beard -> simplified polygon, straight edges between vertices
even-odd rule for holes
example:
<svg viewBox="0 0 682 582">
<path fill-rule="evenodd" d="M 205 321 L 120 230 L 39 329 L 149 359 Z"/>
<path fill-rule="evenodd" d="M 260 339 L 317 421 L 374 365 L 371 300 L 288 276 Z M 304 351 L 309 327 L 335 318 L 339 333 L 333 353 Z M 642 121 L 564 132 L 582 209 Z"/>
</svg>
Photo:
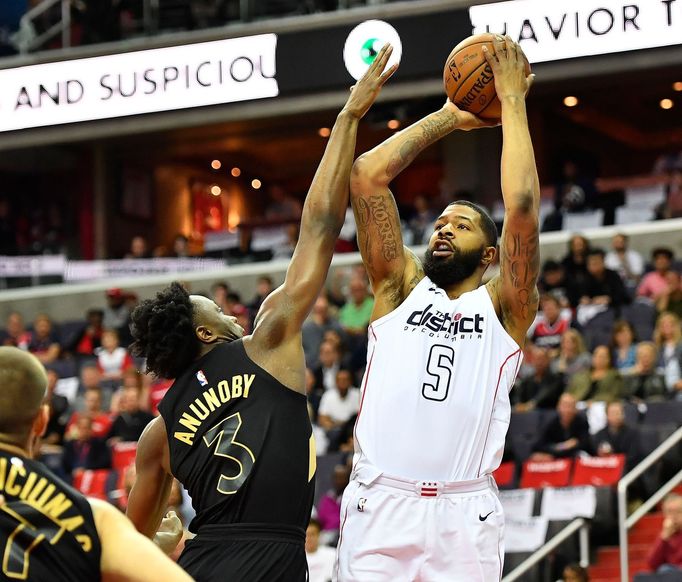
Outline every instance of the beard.
<svg viewBox="0 0 682 582">
<path fill-rule="evenodd" d="M 423 260 L 423 267 L 425 275 L 435 284 L 439 287 L 445 289 L 466 279 L 473 275 L 481 263 L 484 254 L 485 246 L 483 245 L 479 248 L 464 252 L 458 249 L 454 250 L 452 255 L 446 258 L 434 257 L 434 251 L 431 249 L 427 249 Z"/>
</svg>

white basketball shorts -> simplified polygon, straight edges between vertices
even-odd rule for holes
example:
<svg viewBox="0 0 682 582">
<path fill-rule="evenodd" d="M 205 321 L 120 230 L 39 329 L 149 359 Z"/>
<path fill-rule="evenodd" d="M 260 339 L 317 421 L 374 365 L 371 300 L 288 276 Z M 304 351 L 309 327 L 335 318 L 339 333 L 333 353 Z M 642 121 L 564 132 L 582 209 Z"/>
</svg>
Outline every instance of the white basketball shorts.
<svg viewBox="0 0 682 582">
<path fill-rule="evenodd" d="M 368 484 L 362 484 L 355 475 L 344 492 L 341 507 L 341 531 L 333 582 L 495 582 L 501 580 L 504 551 L 503 542 L 504 518 L 495 483 L 489 476 L 473 481 L 454 483 L 430 483 L 409 481 L 382 476 Z"/>
</svg>

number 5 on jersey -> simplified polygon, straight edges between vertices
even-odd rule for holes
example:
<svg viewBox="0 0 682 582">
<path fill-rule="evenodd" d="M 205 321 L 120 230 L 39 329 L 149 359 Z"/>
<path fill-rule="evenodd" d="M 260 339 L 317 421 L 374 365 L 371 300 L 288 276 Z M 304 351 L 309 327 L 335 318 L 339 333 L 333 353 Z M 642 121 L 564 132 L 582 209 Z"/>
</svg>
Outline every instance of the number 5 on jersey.
<svg viewBox="0 0 682 582">
<path fill-rule="evenodd" d="M 422 387 L 422 395 L 427 399 L 437 401 L 443 401 L 447 397 L 452 374 L 452 369 L 454 365 L 454 349 L 449 346 L 436 344 L 431 347 L 426 368 L 427 375 L 433 382 L 425 382 Z"/>
<path fill-rule="evenodd" d="M 235 494 L 248 477 L 255 463 L 255 458 L 251 450 L 245 445 L 236 441 L 237 435 L 242 423 L 241 416 L 239 412 L 228 417 L 207 431 L 203 438 L 205 445 L 210 448 L 215 444 L 214 455 L 229 459 L 236 465 L 237 473 L 232 475 L 221 474 L 217 487 L 218 492 L 227 495 Z"/>
</svg>

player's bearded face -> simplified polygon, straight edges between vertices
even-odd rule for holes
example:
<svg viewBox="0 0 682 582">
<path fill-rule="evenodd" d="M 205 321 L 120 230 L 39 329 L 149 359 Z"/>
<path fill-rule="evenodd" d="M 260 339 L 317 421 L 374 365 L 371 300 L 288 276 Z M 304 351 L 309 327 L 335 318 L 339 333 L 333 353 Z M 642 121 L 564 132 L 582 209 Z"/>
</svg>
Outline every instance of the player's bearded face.
<svg viewBox="0 0 682 582">
<path fill-rule="evenodd" d="M 462 281 L 473 275 L 476 270 L 480 265 L 485 251 L 485 245 L 481 245 L 480 247 L 465 251 L 458 248 L 454 248 L 452 253 L 445 257 L 434 256 L 434 250 L 428 247 L 423 260 L 423 266 L 425 274 L 433 283 L 442 288 L 446 288 Z"/>
</svg>

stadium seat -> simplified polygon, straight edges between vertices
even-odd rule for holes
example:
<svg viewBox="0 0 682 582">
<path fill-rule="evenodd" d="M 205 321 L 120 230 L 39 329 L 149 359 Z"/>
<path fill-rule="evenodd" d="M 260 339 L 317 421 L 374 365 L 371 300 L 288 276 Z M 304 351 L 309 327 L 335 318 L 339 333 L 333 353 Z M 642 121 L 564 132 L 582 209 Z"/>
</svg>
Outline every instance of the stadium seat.
<svg viewBox="0 0 682 582">
<path fill-rule="evenodd" d="M 111 471 L 107 469 L 98 469 L 96 470 L 87 470 L 75 472 L 73 480 L 73 486 L 78 490 L 85 495 L 103 500 L 107 499 L 106 491 L 108 479 Z"/>
<path fill-rule="evenodd" d="M 615 309 L 608 309 L 599 313 L 587 322 L 583 327 L 582 332 L 589 350 L 592 351 L 599 345 L 609 345 L 615 320 Z"/>
<path fill-rule="evenodd" d="M 502 463 L 493 473 L 493 476 L 499 488 L 513 487 L 515 479 L 515 463 L 512 461 Z"/>
<path fill-rule="evenodd" d="M 644 416 L 643 424 L 650 426 L 659 426 L 668 424 L 678 426 L 682 425 L 682 401 L 662 401 L 660 402 L 647 402 L 647 410 Z"/>
<path fill-rule="evenodd" d="M 568 486 L 573 463 L 573 459 L 558 459 L 550 461 L 528 461 L 523 464 L 520 487 L 525 488 L 558 487 L 563 487 Z"/>
<path fill-rule="evenodd" d="M 621 454 L 617 454 L 604 457 L 579 457 L 575 460 L 573 476 L 571 482 L 572 486 L 587 485 L 600 486 L 615 485 L 621 477 L 623 473 L 625 462 L 625 455 Z"/>
<path fill-rule="evenodd" d="M 651 341 L 655 325 L 656 315 L 656 310 L 654 306 L 646 302 L 639 300 L 635 300 L 632 304 L 624 306 L 621 311 L 621 317 L 630 323 L 635 330 L 636 336 L 639 341 Z"/>
<path fill-rule="evenodd" d="M 127 467 L 135 462 L 135 459 L 137 447 L 137 442 L 120 442 L 115 444 L 112 450 L 112 468 L 120 473 L 123 473 Z"/>
</svg>

